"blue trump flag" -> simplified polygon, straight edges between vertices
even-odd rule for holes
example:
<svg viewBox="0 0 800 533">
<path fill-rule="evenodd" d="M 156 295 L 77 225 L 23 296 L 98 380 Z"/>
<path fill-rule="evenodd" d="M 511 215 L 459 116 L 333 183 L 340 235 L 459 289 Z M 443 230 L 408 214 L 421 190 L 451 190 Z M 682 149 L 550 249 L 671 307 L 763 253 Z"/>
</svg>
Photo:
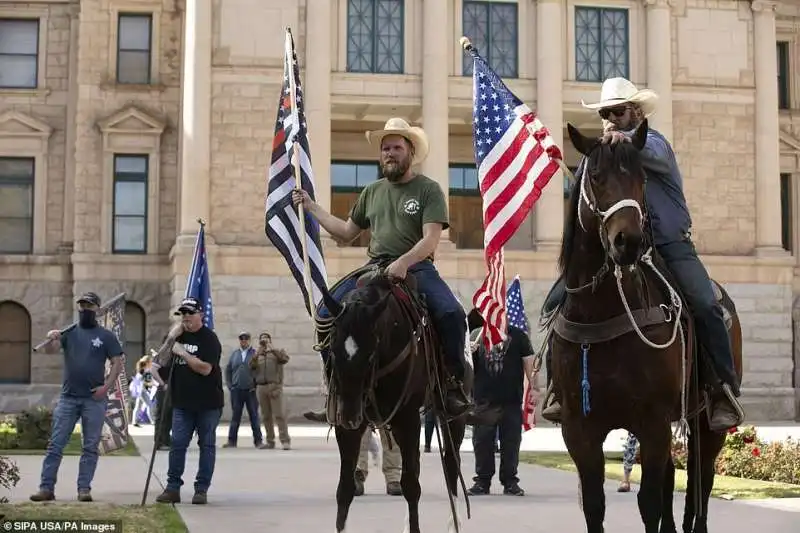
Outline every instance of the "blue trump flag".
<svg viewBox="0 0 800 533">
<path fill-rule="evenodd" d="M 192 264 L 188 278 L 184 297 L 191 297 L 196 299 L 203 306 L 204 316 L 203 321 L 205 326 L 213 330 L 214 324 L 210 279 L 205 242 L 204 223 L 201 221 L 195 245 Z"/>
<path fill-rule="evenodd" d="M 517 275 L 507 289 L 506 301 L 508 325 L 520 329 L 526 333 L 529 333 L 528 323 L 524 307 L 519 276 Z"/>
</svg>

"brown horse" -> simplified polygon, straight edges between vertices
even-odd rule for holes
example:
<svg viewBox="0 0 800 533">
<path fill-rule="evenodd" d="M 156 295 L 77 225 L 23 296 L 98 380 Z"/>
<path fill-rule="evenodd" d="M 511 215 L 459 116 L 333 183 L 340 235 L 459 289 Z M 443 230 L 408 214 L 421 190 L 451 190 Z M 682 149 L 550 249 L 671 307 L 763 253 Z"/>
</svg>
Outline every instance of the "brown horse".
<svg viewBox="0 0 800 533">
<path fill-rule="evenodd" d="M 418 503 L 421 496 L 419 438 L 421 425 L 420 410 L 424 407 L 433 408 L 442 431 L 443 464 L 452 510 L 448 532 L 458 532 L 459 524 L 454 500 L 457 496 L 457 484 L 460 478 L 460 449 L 465 433 L 465 416 L 448 422 L 443 417 L 441 387 L 444 377 L 440 345 L 424 306 L 415 290 L 414 276 L 409 273 L 406 283 L 394 283 L 376 269 L 355 273 L 360 276 L 357 287 L 343 297 L 341 305 L 331 298 L 324 299 L 333 321 L 326 334 L 329 355 L 326 367 L 329 379 L 328 418 L 334 425 L 340 456 L 340 472 L 336 496 L 337 502 L 336 532 L 344 531 L 356 487 L 354 478 L 362 437 L 368 425 L 390 429 L 402 457 L 401 489 L 408 506 L 404 533 L 420 533 Z M 471 367 L 465 364 L 467 371 L 464 381 L 465 390 L 470 394 L 472 380 Z"/>
<path fill-rule="evenodd" d="M 715 461 L 726 435 L 709 431 L 707 413 L 708 395 L 706 385 L 712 378 L 705 354 L 696 354 L 692 320 L 681 297 L 653 247 L 645 222 L 645 176 L 639 155 L 646 142 L 648 127 L 645 120 L 629 141 L 612 145 L 585 136 L 568 123 L 570 141 L 586 159 L 585 169 L 573 188 L 559 263 L 568 294 L 553 321 L 552 356 L 553 385 L 562 393 L 562 435 L 579 474 L 583 512 L 589 533 L 602 533 L 605 512 L 603 443 L 611 430 L 624 427 L 640 440 L 642 473 L 638 504 L 646 533 L 676 533 L 672 508 L 675 470 L 671 455 L 671 422 L 680 421 L 679 427 L 690 425 L 688 447 L 688 482 L 683 527 L 684 533 L 707 533 L 707 506 L 714 479 Z M 732 301 L 716 282 L 717 297 L 726 311 L 737 373 L 741 381 L 741 328 Z"/>
</svg>

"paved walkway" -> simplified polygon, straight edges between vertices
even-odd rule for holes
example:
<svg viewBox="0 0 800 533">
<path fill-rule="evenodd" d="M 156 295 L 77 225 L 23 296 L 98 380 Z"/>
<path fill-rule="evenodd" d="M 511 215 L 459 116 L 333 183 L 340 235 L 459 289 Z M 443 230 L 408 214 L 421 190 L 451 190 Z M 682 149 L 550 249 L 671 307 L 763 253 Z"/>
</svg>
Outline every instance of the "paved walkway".
<svg viewBox="0 0 800 533">
<path fill-rule="evenodd" d="M 266 530 L 294 533 L 334 530 L 335 496 L 339 464 L 335 439 L 325 440 L 326 427 L 292 426 L 293 450 L 257 450 L 248 445 L 249 427 L 240 429 L 240 449 L 218 449 L 216 469 L 207 506 L 177 505 L 191 533 L 215 533 L 224 527 L 242 533 L 262 533 Z M 551 533 L 555 531 L 585 531 L 584 521 L 578 506 L 576 474 L 521 464 L 519 478 L 528 495 L 522 498 L 501 496 L 499 486 L 493 486 L 494 496 L 471 498 L 472 519 L 468 521 L 461 501 L 462 530 L 468 533 L 490 530 L 505 532 Z M 758 530 L 774 533 L 795 533 L 800 515 L 800 503 L 786 500 L 767 504 L 713 500 L 711 505 L 712 529 L 734 533 Z M 143 489 L 152 441 L 152 427 L 134 428 L 143 457 L 137 458 L 101 458 L 93 489 L 96 500 L 118 503 L 138 503 Z M 381 470 L 371 465 L 365 496 L 355 499 L 347 527 L 350 532 L 401 533 L 406 504 L 402 498 L 385 495 Z M 445 531 L 449 512 L 438 454 L 424 454 L 422 476 L 421 525 L 424 531 Z M 615 481 L 607 484 L 607 530 L 612 531 L 642 531 L 635 493 L 617 494 Z M 42 457 L 15 457 L 22 471 L 22 480 L 11 495 L 13 501 L 25 500 L 36 488 Z M 64 457 L 57 494 L 61 499 L 73 499 L 78 457 Z M 557 430 L 541 428 L 526 435 L 526 448 L 558 449 Z M 197 449 L 193 444 L 187 459 L 185 498 L 189 498 L 198 460 Z M 166 478 L 167 452 L 157 452 L 155 468 L 156 479 Z M 472 453 L 463 454 L 463 472 L 468 483 L 474 468 Z M 151 503 L 161 486 L 154 478 L 148 499 Z M 683 493 L 676 496 L 676 518 L 683 510 Z M 220 446 L 225 440 L 227 427 L 220 427 L 218 442 Z M 616 448 L 614 439 L 610 439 L 608 449 Z M 467 453 L 470 446 L 468 440 L 463 447 Z"/>
</svg>

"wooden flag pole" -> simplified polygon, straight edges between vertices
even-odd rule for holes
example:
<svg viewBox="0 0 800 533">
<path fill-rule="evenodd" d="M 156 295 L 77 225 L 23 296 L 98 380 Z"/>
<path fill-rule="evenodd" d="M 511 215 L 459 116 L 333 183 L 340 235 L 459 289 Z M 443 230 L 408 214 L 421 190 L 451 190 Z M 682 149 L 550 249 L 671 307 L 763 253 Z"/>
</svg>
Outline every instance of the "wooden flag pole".
<svg viewBox="0 0 800 533">
<path fill-rule="evenodd" d="M 304 287 L 306 287 L 308 308 L 312 318 L 314 311 L 312 287 L 306 228 L 304 207 L 302 201 L 297 205 L 297 211 L 300 228 L 300 237 L 302 250 Z M 293 117 L 297 117 L 298 121 L 297 128 L 303 127 L 300 123 L 296 99 L 297 95 L 296 88 L 296 82 L 294 72 L 294 52 L 293 43 L 291 37 L 291 30 L 288 26 L 286 29 L 286 37 L 285 50 L 287 59 L 292 70 L 289 74 L 289 80 L 291 111 Z M 302 192 L 302 174 L 298 152 L 299 145 L 295 140 L 292 150 L 292 163 L 295 179 L 295 189 Z"/>
</svg>

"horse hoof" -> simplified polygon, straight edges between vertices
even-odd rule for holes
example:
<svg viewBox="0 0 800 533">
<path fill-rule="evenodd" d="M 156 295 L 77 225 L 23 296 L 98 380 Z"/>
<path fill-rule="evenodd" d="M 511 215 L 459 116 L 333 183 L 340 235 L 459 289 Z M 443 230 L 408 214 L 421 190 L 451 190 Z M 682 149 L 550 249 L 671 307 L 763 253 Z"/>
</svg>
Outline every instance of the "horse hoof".
<svg viewBox="0 0 800 533">
<path fill-rule="evenodd" d="M 448 519 L 447 533 L 455 533 L 463 531 L 461 527 L 462 522 L 458 516 L 455 521 L 452 514 Z M 458 524 L 458 526 L 455 525 Z"/>
</svg>

